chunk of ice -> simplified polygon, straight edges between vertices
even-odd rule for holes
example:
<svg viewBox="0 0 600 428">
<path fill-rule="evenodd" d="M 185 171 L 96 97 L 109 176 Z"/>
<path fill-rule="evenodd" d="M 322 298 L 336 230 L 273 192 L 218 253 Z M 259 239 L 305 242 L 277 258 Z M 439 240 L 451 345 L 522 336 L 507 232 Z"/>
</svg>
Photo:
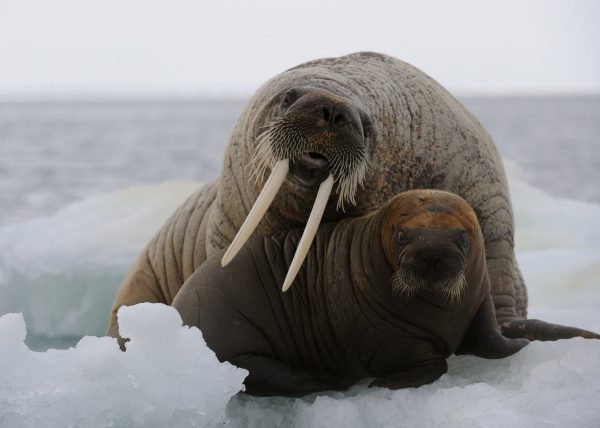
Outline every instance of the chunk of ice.
<svg viewBox="0 0 600 428">
<path fill-rule="evenodd" d="M 180 316 L 175 309 L 164 305 L 147 303 L 121 309 L 118 314 L 121 328 L 131 340 L 127 346 L 127 352 L 120 352 L 115 338 L 86 336 L 80 340 L 76 347 L 65 350 L 50 350 L 41 353 L 31 351 L 24 345 L 25 323 L 21 314 L 6 314 L 0 320 L 0 427 L 38 426 L 42 427 L 77 426 L 129 426 L 152 427 L 187 426 L 214 426 L 225 421 L 226 405 L 230 397 L 240 391 L 247 372 L 228 363 L 220 363 L 214 354 L 206 345 L 199 330 L 183 326 Z"/>
</svg>

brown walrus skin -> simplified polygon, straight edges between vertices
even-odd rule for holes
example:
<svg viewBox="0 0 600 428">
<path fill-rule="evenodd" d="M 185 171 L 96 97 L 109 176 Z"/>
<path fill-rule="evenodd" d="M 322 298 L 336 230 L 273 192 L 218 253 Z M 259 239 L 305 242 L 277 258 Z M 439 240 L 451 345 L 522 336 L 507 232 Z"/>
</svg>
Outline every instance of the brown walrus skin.
<svg viewBox="0 0 600 428">
<path fill-rule="evenodd" d="M 256 181 L 253 163 L 261 135 L 284 122 L 290 131 L 278 134 L 278 157 L 291 152 L 291 172 L 253 235 L 262 236 L 275 235 L 306 224 L 320 181 L 331 171 L 340 186 L 345 177 L 333 167 L 333 163 L 348 173 L 366 167 L 366 176 L 345 201 L 341 196 L 339 186 L 331 196 L 322 221 L 329 222 L 363 215 L 381 207 L 397 194 L 410 189 L 429 188 L 446 190 L 461 196 L 472 206 L 478 218 L 484 238 L 487 266 L 498 323 L 512 324 L 514 335 L 525 334 L 519 330 L 527 313 L 527 293 L 515 260 L 512 208 L 502 162 L 489 135 L 465 107 L 429 76 L 408 64 L 389 56 L 375 53 L 357 53 L 345 56 L 312 61 L 283 72 L 266 83 L 256 92 L 239 118 L 227 146 L 220 177 L 197 191 L 175 212 L 144 250 L 127 276 L 114 302 L 109 322 L 108 335 L 118 336 L 116 314 L 119 306 L 145 302 L 172 302 L 185 280 L 211 256 L 229 245 L 249 212 L 265 182 L 266 176 Z M 340 200 L 344 201 L 345 212 L 337 207 Z M 543 326 L 536 335 L 541 339 L 544 334 Z M 346 157 L 354 155 L 352 162 Z"/>
<path fill-rule="evenodd" d="M 412 387 L 432 382 L 447 371 L 446 358 L 457 350 L 487 358 L 500 358 L 513 354 L 529 342 L 525 339 L 507 339 L 498 332 L 487 272 L 482 235 L 475 214 L 464 200 L 447 192 L 424 190 L 401 193 L 384 207 L 371 215 L 322 225 L 295 285 L 284 294 L 280 288 L 301 232 L 296 230 L 273 237 L 259 237 L 250 241 L 231 264 L 222 269 L 218 252 L 189 278 L 173 302 L 186 324 L 198 326 L 217 357 L 249 370 L 245 383 L 247 393 L 259 395 L 301 395 L 329 389 L 344 389 L 363 377 L 376 377 L 370 385 L 394 388 Z M 423 286 L 408 294 L 393 288 L 393 272 L 408 271 L 413 279 L 424 278 Z M 444 277 L 456 273 L 464 275 L 465 282 L 454 299 L 450 299 Z"/>
</svg>

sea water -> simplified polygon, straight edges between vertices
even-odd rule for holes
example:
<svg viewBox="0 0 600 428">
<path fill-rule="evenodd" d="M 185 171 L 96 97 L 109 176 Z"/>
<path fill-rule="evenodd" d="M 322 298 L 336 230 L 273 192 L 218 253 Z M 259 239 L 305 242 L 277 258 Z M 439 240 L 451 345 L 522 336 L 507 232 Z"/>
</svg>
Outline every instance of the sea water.
<svg viewBox="0 0 600 428">
<path fill-rule="evenodd" d="M 101 192 L 121 190 L 134 185 L 154 184 L 169 181 L 207 181 L 219 175 L 224 148 L 237 118 L 246 100 L 55 102 L 4 103 L 0 102 L 0 226 L 54 213 L 68 204 Z M 520 97 L 468 98 L 463 100 L 493 137 L 502 155 L 520 163 L 525 180 L 556 195 L 600 203 L 600 143 L 600 96 Z"/>
<path fill-rule="evenodd" d="M 498 427 L 502 426 L 595 427 L 600 426 L 600 341 L 577 339 L 531 344 L 509 359 L 487 360 L 466 356 L 449 358 L 449 373 L 431 385 L 402 391 L 368 389 L 364 382 L 343 393 L 320 394 L 299 399 L 263 399 L 237 395 L 246 372 L 218 362 L 195 328 L 182 327 L 180 317 L 168 306 L 146 304 L 123 309 L 119 315 L 131 339 L 130 352 L 121 353 L 113 339 L 102 337 L 110 304 L 124 274 L 156 230 L 187 195 L 218 172 L 225 141 L 242 103 L 224 102 L 215 110 L 201 103 L 22 105 L 0 107 L 2 218 L 0 236 L 0 427 L 39 426 L 246 426 L 350 427 L 376 426 Z M 473 99 L 465 100 L 495 138 L 505 159 L 515 214 L 517 255 L 530 295 L 530 316 L 600 331 L 600 207 L 597 203 L 599 97 L 537 99 Z M 544 136 L 555 142 L 544 148 Z"/>
</svg>

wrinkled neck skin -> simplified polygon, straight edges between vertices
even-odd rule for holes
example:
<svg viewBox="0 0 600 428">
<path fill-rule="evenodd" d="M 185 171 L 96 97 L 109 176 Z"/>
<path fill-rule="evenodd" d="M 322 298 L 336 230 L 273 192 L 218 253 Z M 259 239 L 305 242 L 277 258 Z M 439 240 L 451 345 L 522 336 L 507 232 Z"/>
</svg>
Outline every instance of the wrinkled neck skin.
<svg viewBox="0 0 600 428">
<path fill-rule="evenodd" d="M 282 358 L 297 366 L 320 367 L 334 371 L 344 367 L 360 376 L 374 376 L 369 363 L 392 344 L 412 343 L 416 340 L 428 341 L 444 356 L 450 356 L 460 344 L 475 313 L 489 290 L 476 281 L 473 271 L 467 272 L 468 286 L 460 303 L 451 306 L 436 294 L 421 294 L 408 301 L 393 294 L 390 281 L 394 272 L 387 261 L 381 244 L 380 231 L 383 214 L 379 211 L 371 216 L 343 220 L 336 224 L 323 224 L 304 265 L 291 289 L 281 297 L 282 310 L 290 326 L 289 334 L 307 356 L 305 360 L 299 360 L 293 350 Z M 268 246 L 276 242 L 267 237 L 261 245 L 261 251 L 266 250 L 267 257 L 261 257 L 261 263 L 271 263 L 268 268 L 279 287 L 302 231 L 290 231 L 284 241 L 284 261 L 270 258 Z M 413 357 L 406 351 L 406 362 L 398 361 L 399 365 L 411 363 Z M 280 253 L 280 242 L 274 250 Z M 402 350 L 399 357 L 404 358 L 405 354 Z"/>
</svg>

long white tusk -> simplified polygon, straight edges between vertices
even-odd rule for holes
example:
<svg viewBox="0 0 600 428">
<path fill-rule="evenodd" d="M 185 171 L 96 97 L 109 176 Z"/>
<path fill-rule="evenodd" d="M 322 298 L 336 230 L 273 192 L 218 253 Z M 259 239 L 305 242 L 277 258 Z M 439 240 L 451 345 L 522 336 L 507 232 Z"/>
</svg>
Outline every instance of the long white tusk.
<svg viewBox="0 0 600 428">
<path fill-rule="evenodd" d="M 324 212 L 328 200 L 331 193 L 334 181 L 333 176 L 329 175 L 327 179 L 320 185 L 312 210 L 290 266 L 282 288 L 283 292 L 287 291 L 291 285 L 304 261 L 310 247 L 315 236 Z"/>
<path fill-rule="evenodd" d="M 226 266 L 236 255 L 249 238 L 268 209 L 286 177 L 289 170 L 289 159 L 283 159 L 276 163 L 267 181 L 243 224 L 222 258 L 221 263 L 222 267 Z"/>
</svg>

